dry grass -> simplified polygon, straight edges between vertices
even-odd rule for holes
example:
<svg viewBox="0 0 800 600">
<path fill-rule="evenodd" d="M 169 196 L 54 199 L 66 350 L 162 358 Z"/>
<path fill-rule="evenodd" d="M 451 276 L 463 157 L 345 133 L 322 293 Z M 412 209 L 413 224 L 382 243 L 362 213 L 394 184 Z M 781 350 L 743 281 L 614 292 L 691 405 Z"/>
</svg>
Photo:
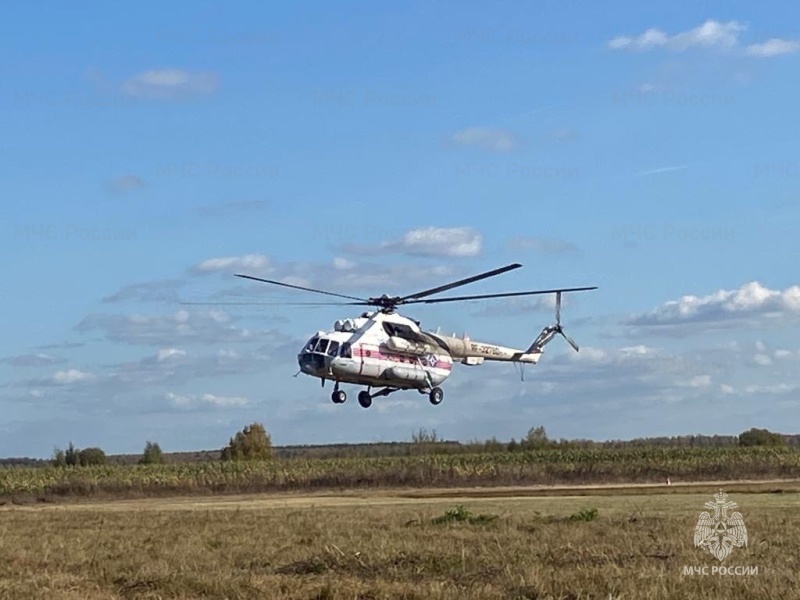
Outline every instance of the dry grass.
<svg viewBox="0 0 800 600">
<path fill-rule="evenodd" d="M 709 493 L 700 492 L 621 496 L 501 498 L 402 498 L 397 495 L 305 498 L 305 507 L 286 496 L 261 505 L 257 499 L 239 503 L 233 499 L 151 500 L 104 504 L 6 508 L 0 515 L 0 599 L 130 599 L 381 598 L 459 599 L 468 598 L 626 598 L 705 598 L 712 599 L 788 598 L 798 586 L 800 524 L 796 518 L 800 504 L 797 494 L 749 494 L 730 491 L 731 499 L 738 502 L 749 532 L 749 547 L 735 550 L 722 565 L 759 567 L 757 576 L 683 576 L 683 567 L 720 564 L 693 546 L 693 528 Z M 483 518 L 432 522 L 459 505 Z M 569 518 L 589 506 L 597 509 L 597 518 L 588 521 Z"/>
</svg>

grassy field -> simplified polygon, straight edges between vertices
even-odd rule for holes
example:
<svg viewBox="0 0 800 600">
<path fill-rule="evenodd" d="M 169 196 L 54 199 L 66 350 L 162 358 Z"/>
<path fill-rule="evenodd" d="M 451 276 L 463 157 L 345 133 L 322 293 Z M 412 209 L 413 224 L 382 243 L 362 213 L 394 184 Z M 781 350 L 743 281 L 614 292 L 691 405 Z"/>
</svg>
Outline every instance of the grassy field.
<svg viewBox="0 0 800 600">
<path fill-rule="evenodd" d="M 750 535 L 747 548 L 736 549 L 722 564 L 693 545 L 694 527 L 705 502 L 712 499 L 711 488 L 681 493 L 634 495 L 619 491 L 613 496 L 518 497 L 513 490 L 495 490 L 506 497 L 477 497 L 472 491 L 353 492 L 345 495 L 276 494 L 234 498 L 154 499 L 19 506 L 7 505 L 0 510 L 0 598 L 86 600 L 121 598 L 153 599 L 374 598 L 461 599 L 465 598 L 596 599 L 682 598 L 715 599 L 789 598 L 799 587 L 800 496 L 796 493 L 748 493 L 731 488 L 729 499 L 738 503 Z M 684 567 L 757 567 L 756 575 L 684 574 Z"/>
<path fill-rule="evenodd" d="M 295 490 L 416 487 L 588 484 L 664 482 L 668 477 L 674 482 L 708 480 L 759 479 L 788 479 L 800 477 L 800 447 L 645 448 L 551 449 L 514 452 L 491 452 L 464 454 L 438 454 L 386 457 L 290 459 L 282 458 L 264 462 L 231 462 L 179 463 L 159 465 L 120 465 L 89 467 L 18 467 L 0 468 L 0 499 L 52 500 L 61 497 L 139 497 L 180 494 L 241 493 Z"/>
</svg>

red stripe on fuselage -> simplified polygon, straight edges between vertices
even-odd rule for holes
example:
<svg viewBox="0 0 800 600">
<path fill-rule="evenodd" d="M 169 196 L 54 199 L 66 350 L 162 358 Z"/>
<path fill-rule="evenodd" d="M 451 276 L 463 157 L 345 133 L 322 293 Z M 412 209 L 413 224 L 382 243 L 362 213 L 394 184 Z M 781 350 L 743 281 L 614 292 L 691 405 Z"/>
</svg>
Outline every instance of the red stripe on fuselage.
<svg viewBox="0 0 800 600">
<path fill-rule="evenodd" d="M 380 359 L 403 364 L 407 364 L 414 367 L 421 368 L 418 359 L 422 361 L 423 365 L 439 369 L 452 370 L 453 361 L 443 360 L 440 356 L 436 356 L 436 364 L 428 366 L 423 357 L 419 357 L 411 355 L 396 354 L 386 353 L 376 346 L 372 345 L 360 345 L 352 347 L 352 357 L 356 357 Z"/>
</svg>

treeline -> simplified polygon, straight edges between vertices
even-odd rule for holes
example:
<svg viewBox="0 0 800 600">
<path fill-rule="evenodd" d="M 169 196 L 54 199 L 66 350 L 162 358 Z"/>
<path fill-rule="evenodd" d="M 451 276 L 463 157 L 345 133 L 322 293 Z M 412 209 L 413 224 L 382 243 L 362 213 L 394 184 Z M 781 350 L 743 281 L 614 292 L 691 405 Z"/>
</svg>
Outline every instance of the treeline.
<svg viewBox="0 0 800 600">
<path fill-rule="evenodd" d="M 800 447 L 800 435 L 775 433 L 764 429 L 753 428 L 738 435 L 690 435 L 666 437 L 638 438 L 630 440 L 597 441 L 586 439 L 550 439 L 542 426 L 531 428 L 526 435 L 518 440 L 501 441 L 496 438 L 463 442 L 443 439 L 433 430 L 420 429 L 412 434 L 410 441 L 347 444 L 272 446 L 270 437 L 261 423 L 252 423 L 236 434 L 225 448 L 204 451 L 164 453 L 156 442 L 148 441 L 142 454 L 106 455 L 101 448 L 76 449 L 71 443 L 66 451 L 56 449 L 52 459 L 13 458 L 0 459 L 0 466 L 17 466 L 118 465 L 153 463 L 185 463 L 214 462 L 222 460 L 238 460 L 255 453 L 261 458 L 298 459 L 372 458 L 433 454 L 465 454 L 483 452 L 513 452 L 544 448 L 579 449 L 670 448 L 727 448 L 741 446 L 781 446 Z"/>
<path fill-rule="evenodd" d="M 787 447 L 741 446 L 729 448 L 682 448 L 568 449 L 550 448 L 523 452 L 477 453 L 458 455 L 421 454 L 417 456 L 292 460 L 265 460 L 256 454 L 208 463 L 131 466 L 92 466 L 0 469 L 0 503 L 48 502 L 70 497 L 122 498 L 219 494 L 250 494 L 271 492 L 406 488 L 425 488 L 646 483 L 668 485 L 681 482 L 796 480 L 800 477 L 800 449 Z M 773 491 L 786 489 L 780 484 Z"/>
</svg>

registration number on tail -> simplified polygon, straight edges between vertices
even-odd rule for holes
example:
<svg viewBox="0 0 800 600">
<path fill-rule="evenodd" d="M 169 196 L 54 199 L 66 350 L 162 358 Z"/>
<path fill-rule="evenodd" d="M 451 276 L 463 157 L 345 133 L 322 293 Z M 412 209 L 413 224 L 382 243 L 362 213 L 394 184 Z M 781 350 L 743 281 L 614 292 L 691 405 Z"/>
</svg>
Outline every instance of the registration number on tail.
<svg viewBox="0 0 800 600">
<path fill-rule="evenodd" d="M 471 350 L 482 354 L 495 355 L 499 355 L 501 354 L 500 350 L 496 347 L 489 345 L 484 345 L 472 343 L 471 346 Z"/>
</svg>

